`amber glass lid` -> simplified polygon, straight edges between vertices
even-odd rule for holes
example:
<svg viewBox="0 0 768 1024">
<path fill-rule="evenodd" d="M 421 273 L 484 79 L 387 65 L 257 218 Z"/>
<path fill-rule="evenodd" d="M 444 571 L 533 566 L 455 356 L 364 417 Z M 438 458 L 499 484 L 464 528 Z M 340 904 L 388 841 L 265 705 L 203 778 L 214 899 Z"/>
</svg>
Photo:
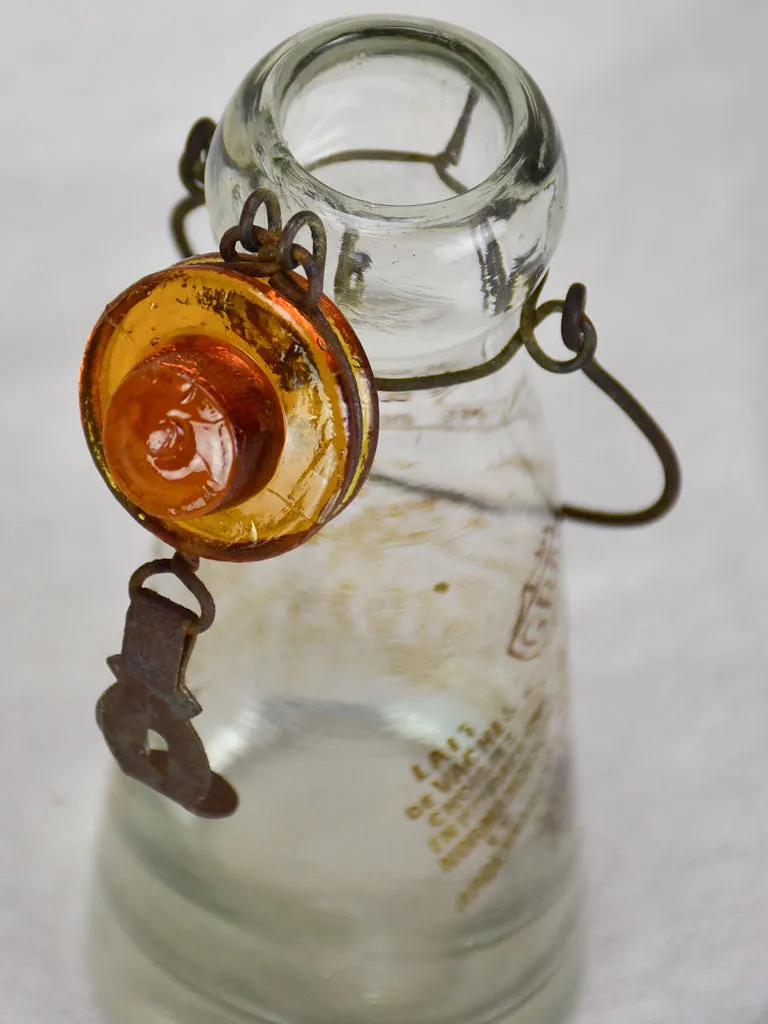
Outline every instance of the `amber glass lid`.
<svg viewBox="0 0 768 1024">
<path fill-rule="evenodd" d="M 140 280 L 110 304 L 95 327 L 86 350 L 81 375 L 81 409 L 86 436 L 96 464 L 114 495 L 152 532 L 186 553 L 227 560 L 255 560 L 289 550 L 307 539 L 350 502 L 364 480 L 374 457 L 379 408 L 368 361 L 352 329 L 330 300 L 323 296 L 316 312 L 304 311 L 267 281 L 248 275 L 246 265 L 225 263 L 216 255 L 198 257 Z M 292 274 L 294 288 L 302 289 L 301 278 Z"/>
</svg>

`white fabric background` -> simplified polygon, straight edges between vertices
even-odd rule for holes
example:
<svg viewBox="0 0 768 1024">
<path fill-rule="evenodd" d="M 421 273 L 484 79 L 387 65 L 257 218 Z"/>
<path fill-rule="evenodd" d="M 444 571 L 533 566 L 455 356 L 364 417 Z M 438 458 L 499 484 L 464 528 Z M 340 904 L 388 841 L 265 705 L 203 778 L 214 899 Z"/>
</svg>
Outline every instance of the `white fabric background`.
<svg viewBox="0 0 768 1024">
<path fill-rule="evenodd" d="M 589 966 L 578 1024 L 765 1024 L 768 1020 L 768 693 L 766 689 L 768 381 L 765 286 L 768 4 L 763 0 L 410 0 L 389 0 L 391 10 L 441 17 L 480 31 L 511 51 L 537 78 L 557 115 L 570 157 L 572 184 L 569 220 L 547 295 L 559 295 L 573 278 L 587 281 L 603 362 L 643 398 L 677 443 L 685 469 L 685 495 L 673 516 L 655 528 L 622 534 L 567 527 L 574 703 L 589 892 Z M 270 45 L 314 20 L 379 8 L 381 0 L 285 0 L 53 2 L 5 0 L 0 39 L 0 182 L 2 346 L 0 420 L 2 516 L 0 764 L 0 1020 L 36 1024 L 97 1021 L 88 993 L 82 938 L 90 855 L 107 759 L 91 711 L 108 678 L 103 658 L 117 649 L 126 603 L 126 579 L 146 551 L 146 538 L 110 497 L 90 464 L 80 433 L 76 402 L 76 370 L 88 331 L 103 304 L 133 280 L 173 258 L 164 223 L 179 190 L 174 167 L 189 124 L 202 113 L 217 117 L 242 75 Z M 584 380 L 543 380 L 569 499 L 621 504 L 647 499 L 659 483 L 653 458 L 610 406 Z"/>
</svg>

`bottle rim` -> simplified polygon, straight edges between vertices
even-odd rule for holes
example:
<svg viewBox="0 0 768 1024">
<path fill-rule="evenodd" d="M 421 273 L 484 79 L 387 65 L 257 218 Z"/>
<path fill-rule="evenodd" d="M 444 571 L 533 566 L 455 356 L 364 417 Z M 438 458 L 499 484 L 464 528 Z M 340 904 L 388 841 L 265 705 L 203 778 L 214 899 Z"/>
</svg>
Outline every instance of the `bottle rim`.
<svg viewBox="0 0 768 1024">
<path fill-rule="evenodd" d="M 359 218 L 370 232 L 372 221 L 379 222 L 384 230 L 391 222 L 406 222 L 410 228 L 483 222 L 496 201 L 508 200 L 511 191 L 520 202 L 541 191 L 542 182 L 563 158 L 558 128 L 549 107 L 536 83 L 513 58 L 493 43 L 469 31 L 434 20 L 399 16 L 363 16 L 330 21 L 298 33 L 272 50 L 246 77 L 241 102 L 227 110 L 218 131 L 226 133 L 227 116 L 244 116 L 253 122 L 249 137 L 256 139 L 260 125 L 267 121 L 272 137 L 259 154 L 261 161 L 279 157 L 279 176 L 285 190 L 300 195 L 310 192 L 321 203 L 338 212 L 348 222 Z M 482 180 L 456 196 L 420 204 L 389 204 L 374 202 L 340 192 L 309 171 L 294 154 L 282 131 L 286 114 L 298 90 L 305 87 L 325 69 L 359 54 L 427 56 L 463 73 L 493 104 L 506 130 L 504 152 L 494 169 Z"/>
</svg>

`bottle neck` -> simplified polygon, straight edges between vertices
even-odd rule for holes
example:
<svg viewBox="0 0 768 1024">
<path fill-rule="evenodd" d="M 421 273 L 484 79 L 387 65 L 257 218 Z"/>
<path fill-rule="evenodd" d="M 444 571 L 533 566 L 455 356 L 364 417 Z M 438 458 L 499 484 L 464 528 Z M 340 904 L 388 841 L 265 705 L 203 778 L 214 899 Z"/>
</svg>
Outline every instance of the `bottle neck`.
<svg viewBox="0 0 768 1024">
<path fill-rule="evenodd" d="M 405 351 L 396 361 L 389 357 L 379 337 L 372 344 L 364 346 L 379 384 L 378 388 L 379 400 L 383 416 L 386 409 L 407 404 L 411 407 L 425 403 L 447 402 L 449 395 L 451 404 L 465 401 L 476 402 L 482 395 L 489 396 L 499 391 L 499 383 L 502 391 L 508 390 L 509 381 L 518 377 L 518 373 L 502 373 L 506 366 L 480 380 L 432 385 L 431 382 L 443 375 L 463 372 L 482 365 L 493 359 L 507 346 L 519 325 L 519 310 L 500 318 L 500 322 L 480 336 L 456 344 L 447 349 L 435 346 L 434 351 L 422 350 L 408 358 Z M 514 369 L 519 370 L 523 360 L 514 359 Z M 485 386 L 484 382 L 492 378 L 500 378 Z M 407 389 L 399 387 L 401 383 L 409 385 Z"/>
</svg>

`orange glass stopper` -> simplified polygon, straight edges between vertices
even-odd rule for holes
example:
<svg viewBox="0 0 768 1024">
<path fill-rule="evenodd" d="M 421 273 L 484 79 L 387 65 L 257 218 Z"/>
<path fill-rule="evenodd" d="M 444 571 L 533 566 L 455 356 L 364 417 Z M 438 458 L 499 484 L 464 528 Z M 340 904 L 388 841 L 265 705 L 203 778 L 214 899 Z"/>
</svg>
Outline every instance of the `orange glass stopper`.
<svg viewBox="0 0 768 1024">
<path fill-rule="evenodd" d="M 86 346 L 80 378 L 81 415 L 86 439 L 95 462 L 111 492 L 138 521 L 165 542 L 188 555 L 230 561 L 253 561 L 276 556 L 306 542 L 349 505 L 365 482 L 375 454 L 378 431 L 378 404 L 374 379 L 365 354 L 350 324 L 325 294 L 314 308 L 302 299 L 307 280 L 293 273 L 268 279 L 253 275 L 250 262 L 225 262 L 219 253 L 198 256 L 137 281 L 111 302 L 97 322 Z"/>
<path fill-rule="evenodd" d="M 174 340 L 155 355 L 139 363 L 119 384 L 108 403 L 103 430 L 104 458 L 116 484 L 131 502 L 148 515 L 166 519 L 193 519 L 240 502 L 264 489 L 274 475 L 285 445 L 285 423 L 281 403 L 269 378 L 241 349 L 209 337 L 194 336 Z"/>
</svg>

